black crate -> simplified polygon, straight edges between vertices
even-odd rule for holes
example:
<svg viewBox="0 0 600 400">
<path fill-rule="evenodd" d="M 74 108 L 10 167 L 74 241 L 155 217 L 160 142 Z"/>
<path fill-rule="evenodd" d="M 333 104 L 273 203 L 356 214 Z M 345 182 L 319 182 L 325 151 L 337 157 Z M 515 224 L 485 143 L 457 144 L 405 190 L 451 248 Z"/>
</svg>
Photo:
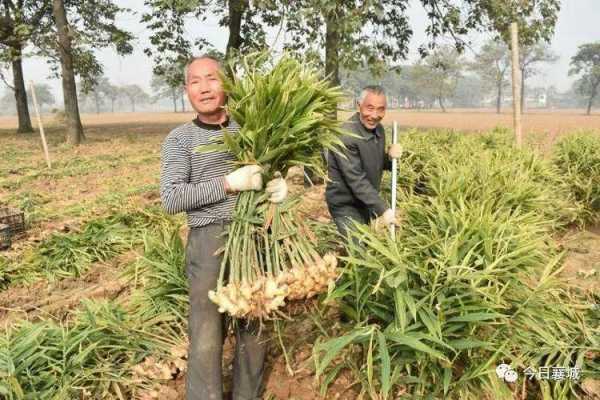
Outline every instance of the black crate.
<svg viewBox="0 0 600 400">
<path fill-rule="evenodd" d="M 10 248 L 11 246 L 11 233 L 10 226 L 6 224 L 0 224 L 0 250 L 6 250 Z"/>
<path fill-rule="evenodd" d="M 11 208 L 0 208 L 0 224 L 5 224 L 9 226 L 11 236 L 22 232 L 25 230 L 25 222 L 24 213 L 19 210 Z"/>
</svg>

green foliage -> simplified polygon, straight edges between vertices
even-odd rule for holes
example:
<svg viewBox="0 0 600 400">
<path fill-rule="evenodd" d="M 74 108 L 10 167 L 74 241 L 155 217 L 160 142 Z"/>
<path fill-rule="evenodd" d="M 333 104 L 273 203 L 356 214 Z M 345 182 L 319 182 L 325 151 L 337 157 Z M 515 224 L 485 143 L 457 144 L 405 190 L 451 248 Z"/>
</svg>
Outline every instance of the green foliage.
<svg viewBox="0 0 600 400">
<path fill-rule="evenodd" d="M 0 395 L 7 400 L 17 399 L 102 398 L 122 398 L 125 393 L 129 399 L 132 390 L 144 383 L 132 381 L 132 368 L 148 356 L 166 357 L 169 351 L 177 342 L 178 336 L 163 325 L 171 320 L 165 315 L 151 319 L 143 319 L 110 302 L 86 302 L 83 309 L 75 314 L 73 323 L 68 327 L 49 321 L 34 323 L 23 321 L 7 330 L 0 338 Z"/>
<path fill-rule="evenodd" d="M 594 300 L 569 289 L 558 277 L 563 256 L 552 244 L 551 236 L 556 230 L 581 217 L 581 211 L 557 167 L 528 150 L 516 151 L 504 135 L 471 136 L 430 132 L 403 136 L 404 154 L 400 164 L 401 185 L 398 204 L 403 216 L 394 241 L 387 232 L 374 231 L 365 226 L 355 226 L 354 239 L 348 242 L 344 274 L 329 298 L 337 300 L 349 323 L 334 337 L 322 340 L 315 347 L 317 371 L 322 374 L 331 370 L 331 363 L 341 356 L 346 365 L 365 366 L 354 370 L 365 392 L 373 397 L 394 398 L 401 387 L 407 390 L 409 396 L 454 399 L 513 398 L 515 392 L 496 377 L 495 367 L 503 361 L 521 372 L 528 367 L 551 366 L 580 367 L 586 376 L 599 376 L 598 364 L 588 357 L 600 348 L 597 310 L 592 305 Z M 528 384 L 528 394 L 557 399 L 574 398 L 579 389 L 575 380 L 544 382 L 543 388 Z"/>
<path fill-rule="evenodd" d="M 124 275 L 132 282 L 134 287 L 138 289 L 132 297 L 130 304 L 143 318 L 150 319 L 162 315 L 169 315 L 183 325 L 187 320 L 188 304 L 188 283 L 185 271 L 185 249 L 179 233 L 180 225 L 164 225 L 162 228 L 144 236 L 144 245 L 143 256 L 130 266 Z"/>
<path fill-rule="evenodd" d="M 554 152 L 554 162 L 564 176 L 565 180 L 575 197 L 582 205 L 584 209 L 584 222 L 594 223 L 600 220 L 600 137 L 592 134 L 568 135 L 557 143 Z"/>
<path fill-rule="evenodd" d="M 223 85 L 228 97 L 227 109 L 234 120 L 242 127 L 237 135 L 224 134 L 224 144 L 205 148 L 200 151 L 212 151 L 219 149 L 230 151 L 240 163 L 257 163 L 264 167 L 266 176 L 271 177 L 277 170 L 285 176 L 289 168 L 297 165 L 310 167 L 324 175 L 324 171 L 316 169 L 320 166 L 320 150 L 327 149 L 333 150 L 342 143 L 340 137 L 343 133 L 339 122 L 330 116 L 335 112 L 342 95 L 339 88 L 332 88 L 327 80 L 323 79 L 314 66 L 310 64 L 303 64 L 288 55 L 284 55 L 275 65 L 271 65 L 267 53 L 256 53 L 243 58 L 240 68 L 245 75 L 223 76 Z"/>
<path fill-rule="evenodd" d="M 96 85 L 103 72 L 103 68 L 98 60 L 94 51 L 98 49 L 112 47 L 120 55 L 132 54 L 133 49 L 132 42 L 134 37 L 131 33 L 120 27 L 116 22 L 120 15 L 128 13 L 128 9 L 120 7 L 112 0 L 94 0 L 82 2 L 66 0 L 65 7 L 72 39 L 72 51 L 75 74 L 80 78 L 84 91 L 88 91 Z M 47 57 L 52 72 L 56 78 L 60 76 L 57 54 L 56 39 L 57 35 L 56 28 L 50 13 L 47 18 L 47 25 L 46 32 L 35 41 L 39 55 Z"/>
<path fill-rule="evenodd" d="M 25 47 L 26 43 L 36 37 L 45 28 L 44 21 L 45 17 L 51 13 L 51 4 L 49 1 L 27 2 L 16 2 L 10 0 L 0 3 L 0 27 L 0 61 L 7 62 L 20 55 L 20 50 Z"/>
<path fill-rule="evenodd" d="M 213 17 L 220 27 L 228 27 L 229 33 L 226 54 L 232 57 L 236 55 L 264 49 L 267 45 L 265 28 L 275 26 L 281 21 L 282 15 L 277 1 L 248 2 L 244 1 L 218 1 L 180 0 L 175 2 L 160 0 L 145 0 L 144 5 L 150 10 L 143 14 L 141 20 L 152 33 L 150 39 L 151 45 L 144 49 L 145 54 L 153 58 L 154 64 L 153 71 L 155 75 L 163 77 L 170 88 L 181 88 L 184 84 L 184 67 L 192 55 L 207 54 L 222 58 L 223 53 L 215 49 L 213 45 L 203 37 L 190 37 L 186 31 L 186 20 L 191 19 L 205 21 Z M 235 25 L 239 17 L 239 26 Z"/>
<path fill-rule="evenodd" d="M 580 45 L 577 52 L 571 59 L 571 68 L 568 75 L 580 75 L 579 79 L 576 83 L 576 91 L 580 94 L 588 97 L 588 114 L 590 114 L 593 102 L 599 92 L 600 84 L 600 42 L 586 44 Z"/>
<path fill-rule="evenodd" d="M 286 30 L 290 38 L 285 45 L 286 49 L 313 61 L 321 60 L 322 50 L 331 46 L 326 55 L 325 65 L 337 63 L 334 70 L 345 69 L 369 68 L 375 74 L 381 74 L 387 67 L 405 58 L 408 52 L 408 45 L 412 33 L 406 13 L 408 4 L 407 0 L 389 0 L 359 3 L 348 1 L 303 0 L 290 2 L 284 6 L 287 20 Z M 328 70 L 328 74 L 334 71 Z"/>
<path fill-rule="evenodd" d="M 475 56 L 475 58 L 470 67 L 476 74 L 480 76 L 489 92 L 497 96 L 496 100 L 497 110 L 499 113 L 502 100 L 502 91 L 508 87 L 510 82 L 509 77 L 511 61 L 510 52 L 506 44 L 491 40 L 483 45 L 479 52 Z"/>
<path fill-rule="evenodd" d="M 489 196 L 495 203 L 495 207 L 531 212 L 543 215 L 547 221 L 551 221 L 554 229 L 559 229 L 575 222 L 581 222 L 584 217 L 582 207 L 576 200 L 563 174 L 548 160 L 527 149 L 520 151 L 512 148 L 512 138 L 509 133 L 503 132 L 472 135 L 463 135 L 450 132 L 432 131 L 425 133 L 411 133 L 401 136 L 405 151 L 403 158 L 398 162 L 400 196 L 415 194 L 445 197 L 453 201 L 470 200 Z"/>
<path fill-rule="evenodd" d="M 133 36 L 125 30 L 118 27 L 115 22 L 118 15 L 129 10 L 117 6 L 112 0 L 92 0 L 84 2 L 74 1 L 64 1 L 72 32 L 74 64 L 75 71 L 81 78 L 85 85 L 93 86 L 102 72 L 102 67 L 92 49 L 105 48 L 111 46 L 121 55 L 130 54 L 133 50 L 131 43 Z M 0 33 L 0 44 L 7 46 L 0 49 L 6 61 L 10 61 L 13 57 L 20 56 L 20 50 L 31 43 L 35 48 L 35 53 L 43 57 L 47 57 L 53 73 L 58 76 L 58 64 L 56 54 L 56 32 L 52 15 L 52 2 L 47 0 L 32 2 L 18 2 L 9 0 L 0 4 L 0 13 L 6 20 Z"/>
<path fill-rule="evenodd" d="M 510 44 L 510 24 L 517 21 L 519 28 L 519 41 L 523 46 L 531 45 L 543 41 L 549 42 L 553 36 L 560 9 L 560 0 L 545 0 L 533 2 L 498 1 L 494 0 L 465 0 L 461 5 L 448 2 L 444 3 L 434 0 L 423 0 L 432 13 L 440 15 L 446 15 L 443 26 L 441 22 L 431 26 L 438 27 L 438 35 L 454 31 L 462 34 L 465 29 L 471 29 L 477 27 L 493 32 L 506 43 Z M 437 33 L 432 29 L 428 30 L 432 33 Z"/>
<path fill-rule="evenodd" d="M 23 259 L 8 266 L 1 272 L 4 277 L 4 284 L 8 284 L 21 281 L 27 281 L 43 277 L 50 279 L 57 279 L 80 276 L 86 272 L 93 263 L 107 260 L 130 249 L 137 244 L 141 243 L 144 232 L 159 226 L 166 217 L 157 208 L 147 210 L 126 210 L 104 217 L 92 220 L 86 223 L 81 230 L 65 233 L 53 233 L 38 246 L 25 254 Z"/>
<path fill-rule="evenodd" d="M 412 78 L 420 89 L 427 97 L 437 100 L 441 108 L 445 111 L 444 104 L 444 100 L 453 95 L 455 91 L 458 81 L 461 76 L 461 71 L 463 62 L 454 48 L 447 46 L 438 48 L 415 66 L 412 72 Z"/>
</svg>

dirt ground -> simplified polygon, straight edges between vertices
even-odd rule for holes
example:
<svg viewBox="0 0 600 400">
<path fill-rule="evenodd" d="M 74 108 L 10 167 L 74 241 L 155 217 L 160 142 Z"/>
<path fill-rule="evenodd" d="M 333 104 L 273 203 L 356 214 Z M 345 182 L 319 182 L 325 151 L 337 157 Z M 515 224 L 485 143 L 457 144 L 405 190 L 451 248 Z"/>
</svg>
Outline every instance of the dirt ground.
<svg viewBox="0 0 600 400">
<path fill-rule="evenodd" d="M 157 202 L 157 194 L 161 142 L 172 128 L 192 118 L 192 114 L 155 113 L 83 115 L 87 138 L 84 144 L 75 149 L 64 145 L 64 131 L 50 116 L 46 118 L 48 140 L 53 163 L 53 169 L 46 168 L 38 135 L 16 135 L 14 118 L 0 117 L 0 203 L 25 210 L 30 228 L 25 236 L 16 242 L 11 251 L 0 254 L 7 257 L 16 257 L 34 246 L 48 234 L 71 229 L 85 220 L 98 215 L 104 215 L 112 209 L 127 203 L 142 205 Z M 95 265 L 91 272 L 82 277 L 51 284 L 44 282 L 14 287 L 0 292 L 0 325 L 21 318 L 35 319 L 40 316 L 60 317 L 61 313 L 76 306 L 82 298 L 114 298 L 127 295 L 127 291 L 115 273 L 136 254 L 128 253 L 109 262 Z M 311 346 L 304 339 L 310 336 L 310 326 L 298 326 L 288 331 L 290 343 L 288 355 L 290 372 L 284 356 L 275 342 L 271 345 L 265 383 L 266 387 L 264 399 L 289 399 L 304 400 L 322 398 L 310 362 Z M 600 290 L 600 227 L 587 230 L 569 232 L 561 241 L 567 253 L 564 275 L 585 290 Z M 386 118 L 387 124 L 397 118 L 402 126 L 423 127 L 450 127 L 455 129 L 476 130 L 510 125 L 510 115 L 467 111 L 446 113 L 391 111 Z M 526 115 L 526 129 L 563 132 L 581 129 L 600 130 L 600 115 L 584 116 L 577 112 L 531 113 Z M 308 217 L 326 222 L 329 217 L 325 207 L 323 186 L 316 186 L 304 192 L 301 175 L 296 170 L 290 178 L 293 192 L 304 194 L 302 206 Z M 342 375 L 324 398 L 357 399 L 354 382 Z M 171 383 L 181 400 L 184 392 L 184 376 Z M 226 358 L 231 358 L 232 342 L 226 346 Z M 60 298 L 61 302 L 57 308 L 55 301 Z"/>
</svg>

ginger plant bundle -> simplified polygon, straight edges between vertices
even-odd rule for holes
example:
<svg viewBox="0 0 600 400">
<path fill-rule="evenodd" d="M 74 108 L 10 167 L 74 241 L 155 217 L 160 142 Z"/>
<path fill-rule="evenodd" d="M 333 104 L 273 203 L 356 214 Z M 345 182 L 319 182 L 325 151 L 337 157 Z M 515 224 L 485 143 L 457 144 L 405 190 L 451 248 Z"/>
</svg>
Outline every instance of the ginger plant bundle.
<svg viewBox="0 0 600 400">
<path fill-rule="evenodd" d="M 291 166 L 306 166 L 324 176 L 320 161 L 322 150 L 337 151 L 342 144 L 341 136 L 345 134 L 335 116 L 337 105 L 343 98 L 339 88 L 330 86 L 313 65 L 299 62 L 287 54 L 272 66 L 265 54 L 253 54 L 242 59 L 240 76 L 221 76 L 228 99 L 228 114 L 242 126 L 238 133 L 223 132 L 223 142 L 202 146 L 197 151 L 228 151 L 236 156 L 238 165 L 259 164 L 263 169 L 263 178 L 265 182 L 279 175 L 285 176 Z M 265 192 L 241 192 L 238 197 L 223 254 L 223 259 L 217 288 L 209 293 L 210 299 L 219 306 L 219 310 L 236 318 L 269 319 L 276 315 L 288 300 L 298 300 L 311 297 L 325 290 L 336 278 L 337 258 L 332 254 L 319 255 L 316 249 L 317 240 L 308 223 L 296 212 L 299 199 L 288 199 L 280 204 L 271 204 Z"/>
</svg>

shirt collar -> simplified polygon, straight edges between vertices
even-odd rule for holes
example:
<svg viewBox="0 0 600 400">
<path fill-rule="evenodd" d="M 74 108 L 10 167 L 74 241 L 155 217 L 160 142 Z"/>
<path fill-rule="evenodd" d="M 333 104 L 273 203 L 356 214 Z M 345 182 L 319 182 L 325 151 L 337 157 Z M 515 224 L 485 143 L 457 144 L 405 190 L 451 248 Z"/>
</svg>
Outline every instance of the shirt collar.
<svg viewBox="0 0 600 400">
<path fill-rule="evenodd" d="M 196 117 L 193 121 L 194 124 L 199 127 L 206 130 L 213 131 L 219 131 L 229 126 L 230 122 L 229 116 L 222 124 L 208 124 L 203 122 L 201 122 L 197 115 Z"/>
</svg>

